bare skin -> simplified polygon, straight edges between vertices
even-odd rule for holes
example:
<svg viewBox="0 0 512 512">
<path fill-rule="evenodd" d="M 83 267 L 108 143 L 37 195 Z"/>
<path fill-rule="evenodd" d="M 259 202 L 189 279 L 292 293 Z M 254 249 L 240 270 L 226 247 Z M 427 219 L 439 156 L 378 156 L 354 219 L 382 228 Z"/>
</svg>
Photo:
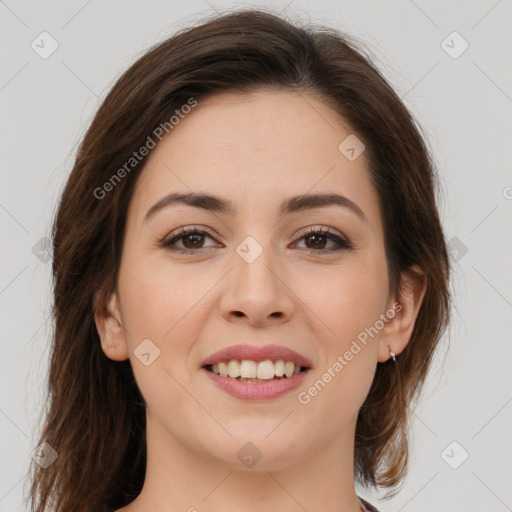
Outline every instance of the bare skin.
<svg viewBox="0 0 512 512">
<path fill-rule="evenodd" d="M 354 485 L 353 458 L 356 418 L 372 384 L 376 365 L 389 359 L 389 347 L 398 355 L 409 341 L 426 288 L 409 273 L 403 275 L 410 291 L 397 297 L 390 295 L 384 248 L 384 230 L 377 193 L 370 181 L 365 152 L 351 162 L 337 147 L 351 132 L 324 103 L 310 95 L 286 92 L 259 92 L 248 95 L 222 94 L 200 102 L 150 154 L 130 204 L 117 290 L 104 310 L 94 316 L 105 355 L 115 361 L 130 359 L 137 383 L 146 402 L 148 461 L 143 491 L 133 502 L 116 512 L 224 511 L 360 512 Z M 216 387 L 200 369 L 202 361 L 215 351 L 237 343 L 285 345 L 308 358 L 314 363 L 302 387 L 279 398 L 253 403 L 232 397 Z M 350 348 L 354 339 L 399 304 L 399 310 L 361 349 L 306 405 L 298 400 L 298 392 L 307 390 Z M 178 203 L 158 211 L 145 222 L 144 215 L 155 203 L 171 192 L 214 194 L 232 202 L 237 213 L 214 212 Z M 357 204 L 364 213 L 365 220 L 346 206 L 332 205 L 280 215 L 279 204 L 293 195 L 339 193 Z M 180 238 L 173 247 L 195 251 L 188 255 L 162 247 L 159 243 L 185 225 L 208 231 L 208 235 Z M 133 353 L 145 338 L 159 348 L 160 354 L 148 367 Z M 250 264 L 235 250 L 250 235 L 264 251 Z M 251 469 L 242 463 L 236 454 L 250 441 L 263 456 Z M 308 227 L 327 229 L 351 243 L 353 248 L 334 251 L 338 244 L 321 234 L 305 236 Z"/>
</svg>

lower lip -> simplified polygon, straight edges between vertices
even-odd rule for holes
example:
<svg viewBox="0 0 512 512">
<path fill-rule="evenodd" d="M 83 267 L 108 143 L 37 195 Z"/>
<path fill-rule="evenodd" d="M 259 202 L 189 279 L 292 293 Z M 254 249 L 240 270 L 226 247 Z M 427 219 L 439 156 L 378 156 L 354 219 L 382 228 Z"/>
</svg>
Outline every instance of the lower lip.
<svg viewBox="0 0 512 512">
<path fill-rule="evenodd" d="M 275 399 L 295 389 L 301 385 L 310 369 L 304 371 L 291 377 L 259 383 L 241 382 L 235 379 L 228 377 L 223 377 L 201 367 L 201 371 L 205 372 L 210 379 L 221 389 L 232 396 L 239 399 L 246 400 L 262 400 Z"/>
</svg>

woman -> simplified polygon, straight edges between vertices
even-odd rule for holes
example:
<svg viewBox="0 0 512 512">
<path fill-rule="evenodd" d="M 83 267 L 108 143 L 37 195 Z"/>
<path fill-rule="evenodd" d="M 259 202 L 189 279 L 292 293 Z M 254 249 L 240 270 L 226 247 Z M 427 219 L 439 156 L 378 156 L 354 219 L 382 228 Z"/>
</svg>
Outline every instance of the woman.
<svg viewBox="0 0 512 512">
<path fill-rule="evenodd" d="M 434 352 L 450 317 L 449 260 L 435 199 L 436 174 L 429 152 L 409 112 L 376 68 L 347 36 L 328 28 L 298 27 L 272 14 L 251 9 L 218 16 L 177 34 L 150 50 L 126 71 L 103 102 L 83 140 L 53 223 L 55 331 L 49 377 L 49 405 L 32 474 L 32 510 L 132 512 L 175 510 L 341 510 L 349 512 L 378 510 L 355 493 L 355 485 L 387 489 L 387 498 L 396 493 L 407 471 L 409 408 L 422 389 Z"/>
</svg>

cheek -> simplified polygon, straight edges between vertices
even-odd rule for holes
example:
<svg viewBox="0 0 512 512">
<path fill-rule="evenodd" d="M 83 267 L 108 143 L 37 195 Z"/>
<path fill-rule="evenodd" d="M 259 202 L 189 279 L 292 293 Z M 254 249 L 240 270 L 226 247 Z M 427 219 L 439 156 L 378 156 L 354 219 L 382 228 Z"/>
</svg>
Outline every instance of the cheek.
<svg viewBox="0 0 512 512">
<path fill-rule="evenodd" d="M 166 396 L 166 403 L 176 406 L 180 403 L 188 407 L 187 395 L 178 383 L 185 382 L 190 372 L 188 365 L 188 357 L 191 347 L 200 336 L 203 323 L 199 316 L 203 314 L 202 299 L 214 283 L 207 272 L 199 272 L 190 265 L 179 266 L 168 264 L 155 264 L 155 260 L 131 257 L 124 261 L 119 273 L 119 289 L 122 299 L 122 307 L 123 317 L 126 325 L 127 339 L 133 371 L 138 385 L 150 408 L 158 408 L 159 396 Z M 137 354 L 141 354 L 141 342 L 148 339 L 155 345 L 146 343 L 144 353 L 149 352 L 152 362 L 147 366 L 139 362 Z"/>
<path fill-rule="evenodd" d="M 199 272 L 190 265 L 179 266 L 171 265 L 153 264 L 149 261 L 127 260 L 120 273 L 120 289 L 123 300 L 123 311 L 127 324 L 128 330 L 131 334 L 163 340 L 169 339 L 175 331 L 181 330 L 189 323 L 194 311 L 201 299 L 213 285 L 210 281 L 208 272 Z"/>
<path fill-rule="evenodd" d="M 378 336 L 373 329 L 384 310 L 382 309 L 387 293 L 387 282 L 376 272 L 354 266 L 347 272 L 340 271 L 329 279 L 318 281 L 322 285 L 315 288 L 304 289 L 307 299 L 303 301 L 315 314 L 309 317 L 313 323 L 321 356 L 315 377 L 309 388 L 302 389 L 301 403 L 310 414 L 311 428 L 317 427 L 323 430 L 327 438 L 331 435 L 335 435 L 339 430 L 356 416 L 370 389 L 374 376 L 378 346 Z"/>
<path fill-rule="evenodd" d="M 323 336 L 324 341 L 331 350 L 339 350 L 343 349 L 364 330 L 375 324 L 383 310 L 387 293 L 387 280 L 382 275 L 380 269 L 356 264 L 328 274 L 318 275 L 312 280 L 308 279 L 300 295 L 307 307 L 314 312 L 313 318 Z"/>
</svg>

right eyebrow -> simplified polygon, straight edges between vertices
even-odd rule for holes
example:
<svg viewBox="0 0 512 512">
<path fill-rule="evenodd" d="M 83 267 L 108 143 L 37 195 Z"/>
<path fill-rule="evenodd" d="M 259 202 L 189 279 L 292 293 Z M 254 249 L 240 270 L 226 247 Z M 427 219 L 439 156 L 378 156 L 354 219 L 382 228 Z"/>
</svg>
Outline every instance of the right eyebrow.
<svg viewBox="0 0 512 512">
<path fill-rule="evenodd" d="M 171 193 L 161 199 L 148 210 L 144 218 L 144 222 L 148 220 L 158 212 L 175 204 L 183 204 L 215 212 L 232 214 L 236 213 L 231 202 L 225 199 L 209 194 L 183 193 Z"/>
</svg>

